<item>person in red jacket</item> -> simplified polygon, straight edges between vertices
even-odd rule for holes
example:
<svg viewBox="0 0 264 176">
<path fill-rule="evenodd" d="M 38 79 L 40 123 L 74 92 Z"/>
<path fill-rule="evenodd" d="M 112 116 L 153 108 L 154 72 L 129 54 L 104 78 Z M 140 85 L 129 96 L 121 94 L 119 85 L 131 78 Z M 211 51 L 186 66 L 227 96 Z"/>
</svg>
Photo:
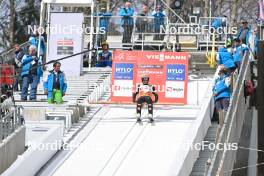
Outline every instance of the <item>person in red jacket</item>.
<svg viewBox="0 0 264 176">
<path fill-rule="evenodd" d="M 137 115 L 137 121 L 140 122 L 141 122 L 141 113 L 142 105 L 145 103 L 147 103 L 148 107 L 148 117 L 151 123 L 152 121 L 153 123 L 153 101 L 155 104 L 158 100 L 158 95 L 155 90 L 155 88 L 153 85 L 149 84 L 149 76 L 145 75 L 141 77 L 142 83 L 137 86 L 136 91 L 137 92 L 133 93 L 133 102 L 135 102 L 137 103 L 137 107 L 136 111 Z"/>
</svg>

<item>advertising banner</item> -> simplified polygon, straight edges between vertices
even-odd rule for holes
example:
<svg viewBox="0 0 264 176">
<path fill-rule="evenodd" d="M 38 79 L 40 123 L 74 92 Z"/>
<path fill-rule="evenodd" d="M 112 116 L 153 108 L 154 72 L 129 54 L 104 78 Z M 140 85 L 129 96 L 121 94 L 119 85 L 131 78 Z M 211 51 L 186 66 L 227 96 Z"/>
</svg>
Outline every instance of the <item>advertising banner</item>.
<svg viewBox="0 0 264 176">
<path fill-rule="evenodd" d="M 51 13 L 51 17 L 50 26 L 48 33 L 48 45 L 47 62 L 77 53 L 82 51 L 83 47 L 83 33 L 82 29 L 83 21 L 83 13 Z M 80 76 L 83 66 L 82 55 L 78 55 L 61 61 L 62 66 L 61 67 L 62 71 L 68 76 Z M 48 70 L 52 70 L 52 64 L 48 64 Z"/>
<path fill-rule="evenodd" d="M 188 72 L 188 53 L 180 52 L 156 52 L 134 51 L 114 51 L 113 56 L 113 66 L 112 87 L 111 102 L 132 102 L 132 95 L 136 88 L 137 84 L 141 83 L 141 79 L 142 75 L 148 75 L 150 78 L 150 84 L 154 85 L 157 92 L 159 96 L 159 103 L 186 104 L 187 102 L 187 94 Z"/>
</svg>

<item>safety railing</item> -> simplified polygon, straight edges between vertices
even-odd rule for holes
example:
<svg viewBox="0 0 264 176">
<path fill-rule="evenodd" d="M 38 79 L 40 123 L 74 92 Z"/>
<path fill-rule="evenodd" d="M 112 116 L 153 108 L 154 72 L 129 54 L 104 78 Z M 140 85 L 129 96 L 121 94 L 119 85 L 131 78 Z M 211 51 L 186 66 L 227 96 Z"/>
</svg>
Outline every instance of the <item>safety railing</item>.
<svg viewBox="0 0 264 176">
<path fill-rule="evenodd" d="M 110 90 L 110 84 L 111 78 L 111 74 L 105 74 L 101 76 L 96 83 L 87 83 L 89 84 L 88 89 L 92 89 L 92 91 L 89 95 L 88 98 L 88 102 L 98 102 L 103 95 L 105 93 Z"/>
<path fill-rule="evenodd" d="M 23 117 L 21 115 L 21 109 L 22 108 L 18 107 L 13 110 L 12 110 L 4 115 L 5 116 L 0 115 L 0 143 L 7 137 L 10 135 L 17 129 L 21 126 L 22 126 L 24 122 L 23 121 Z"/>
<path fill-rule="evenodd" d="M 129 44 L 134 46 L 138 42 L 145 42 L 160 43 L 166 40 L 165 36 L 167 32 L 168 18 L 166 17 L 158 19 L 151 16 L 134 16 L 129 19 L 129 26 L 131 23 L 133 27 L 127 28 L 122 25 L 122 21 L 124 21 L 123 17 L 119 16 L 94 16 L 94 28 L 95 29 L 91 29 L 91 16 L 85 16 L 84 24 L 85 32 L 86 34 L 90 34 L 90 31 L 93 30 L 94 33 L 93 37 L 93 41 L 99 46 L 103 41 L 107 41 L 114 46 L 118 43 L 124 43 Z M 128 36 L 122 36 L 126 34 L 125 30 L 130 29 Z M 87 44 L 90 40 L 89 35 L 86 35 Z M 128 37 L 128 41 L 127 39 L 126 42 L 123 41 L 123 37 Z"/>
<path fill-rule="evenodd" d="M 219 138 L 216 139 L 217 143 L 229 145 L 229 144 L 238 143 L 244 119 L 241 119 L 244 115 L 247 108 L 245 107 L 247 106 L 244 99 L 243 82 L 249 75 L 250 65 L 249 60 L 248 53 L 245 53 L 243 58 L 241 68 L 237 78 L 233 79 L 236 80 L 235 85 L 233 89 L 232 96 L 230 101 L 230 105 L 226 114 L 223 120 L 223 124 L 219 133 Z M 227 172 L 232 169 L 233 164 L 235 157 L 236 152 L 228 149 L 221 150 L 215 150 L 213 155 L 211 159 L 211 164 L 208 170 L 208 175 L 230 175 L 232 174 Z"/>
<path fill-rule="evenodd" d="M 130 18 L 128 24 L 132 24 L 132 27 L 127 28 L 122 25 L 124 21 L 123 17 L 119 16 L 93 16 L 94 25 L 91 25 L 91 16 L 85 16 L 84 23 L 86 34 L 90 34 L 90 31 L 93 31 L 93 41 L 99 48 L 102 41 L 108 41 L 110 45 L 115 47 L 123 45 L 121 44 L 138 45 L 142 45 L 142 46 L 151 44 L 154 45 L 166 44 L 167 46 L 172 45 L 179 42 L 179 37 L 186 36 L 191 36 L 194 38 L 193 45 L 200 49 L 204 48 L 208 49 L 214 46 L 225 46 L 227 38 L 227 34 L 229 31 L 226 21 L 226 18 L 220 17 L 200 17 L 198 22 L 192 23 L 169 23 L 168 17 L 160 18 L 156 18 L 152 16 L 134 16 Z M 85 35 L 85 40 L 90 43 L 90 35 Z M 219 22 L 218 27 L 213 27 L 218 19 Z M 94 26 L 94 29 L 91 29 L 91 26 Z M 126 40 L 123 39 L 126 37 Z"/>
</svg>

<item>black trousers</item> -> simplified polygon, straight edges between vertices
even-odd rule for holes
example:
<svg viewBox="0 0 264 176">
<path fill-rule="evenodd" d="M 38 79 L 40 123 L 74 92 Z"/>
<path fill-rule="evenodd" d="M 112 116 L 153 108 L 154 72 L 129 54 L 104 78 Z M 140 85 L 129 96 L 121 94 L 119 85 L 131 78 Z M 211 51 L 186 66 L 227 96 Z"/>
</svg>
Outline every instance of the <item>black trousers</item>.
<svg viewBox="0 0 264 176">
<path fill-rule="evenodd" d="M 137 114 L 139 113 L 141 116 L 141 111 L 143 103 L 147 103 L 148 105 L 148 112 L 149 114 L 153 114 L 153 102 L 151 98 L 152 97 L 146 96 L 141 96 L 143 97 L 139 97 L 137 101 Z"/>
<path fill-rule="evenodd" d="M 123 36 L 122 43 L 131 43 L 131 39 L 133 30 L 133 25 L 124 24 L 123 26 L 124 30 Z"/>
</svg>

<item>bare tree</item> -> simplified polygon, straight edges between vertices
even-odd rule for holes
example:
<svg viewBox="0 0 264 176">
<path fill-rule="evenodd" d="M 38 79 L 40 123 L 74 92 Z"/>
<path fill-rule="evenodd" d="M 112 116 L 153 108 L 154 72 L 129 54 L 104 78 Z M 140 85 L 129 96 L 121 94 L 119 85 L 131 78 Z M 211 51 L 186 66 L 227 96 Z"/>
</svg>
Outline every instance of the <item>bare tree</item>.
<svg viewBox="0 0 264 176">
<path fill-rule="evenodd" d="M 9 47 L 12 47 L 10 46 L 14 43 L 15 25 L 15 14 L 16 16 L 15 11 L 15 0 L 9 0 L 10 7 L 9 22 Z"/>
<path fill-rule="evenodd" d="M 237 20 L 236 19 L 238 8 L 238 0 L 233 0 L 232 5 L 230 11 L 231 9 L 230 14 L 230 22 L 231 26 L 235 25 Z"/>
<path fill-rule="evenodd" d="M 27 25 L 38 24 L 39 22 L 39 17 L 40 1 L 38 0 L 21 0 L 23 1 L 15 0 L 0 0 L 1 13 L 0 14 L 0 51 L 9 49 L 14 42 L 18 43 L 22 43 L 28 40 L 29 35 L 27 33 Z"/>
</svg>

